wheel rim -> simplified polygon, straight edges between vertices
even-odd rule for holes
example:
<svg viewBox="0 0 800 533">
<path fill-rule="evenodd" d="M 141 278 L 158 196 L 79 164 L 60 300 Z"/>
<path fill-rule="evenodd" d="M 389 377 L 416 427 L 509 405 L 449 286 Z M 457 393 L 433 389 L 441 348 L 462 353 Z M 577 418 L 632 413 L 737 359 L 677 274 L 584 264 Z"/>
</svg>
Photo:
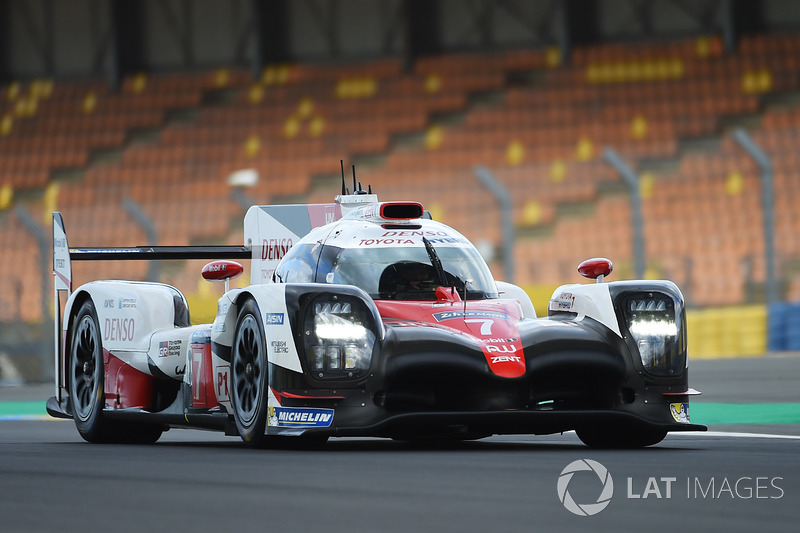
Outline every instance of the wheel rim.
<svg viewBox="0 0 800 533">
<path fill-rule="evenodd" d="M 247 315 L 240 324 L 237 334 L 234 347 L 232 371 L 234 384 L 233 389 L 236 407 L 242 424 L 247 426 L 254 420 L 260 402 L 262 391 L 262 377 L 264 370 L 260 354 L 262 353 L 262 342 L 257 320 L 251 315 Z"/>
<path fill-rule="evenodd" d="M 92 413 L 94 402 L 98 392 L 99 382 L 97 371 L 101 366 L 99 358 L 100 344 L 95 323 L 91 316 L 83 316 L 76 330 L 71 357 L 71 384 L 73 392 L 74 411 L 81 420 L 87 420 Z"/>
</svg>

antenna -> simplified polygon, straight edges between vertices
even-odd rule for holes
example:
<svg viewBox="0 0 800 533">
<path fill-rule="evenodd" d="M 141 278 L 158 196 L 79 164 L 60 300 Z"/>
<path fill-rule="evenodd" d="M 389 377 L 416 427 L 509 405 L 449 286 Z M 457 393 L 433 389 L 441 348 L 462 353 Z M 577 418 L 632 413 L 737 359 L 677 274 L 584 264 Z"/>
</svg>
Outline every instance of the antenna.
<svg viewBox="0 0 800 533">
<path fill-rule="evenodd" d="M 342 184 L 342 195 L 347 195 L 346 187 L 345 184 L 345 178 L 343 164 L 343 160 L 340 159 L 341 170 Z"/>
<path fill-rule="evenodd" d="M 372 194 L 371 184 L 368 184 L 368 194 Z"/>
<path fill-rule="evenodd" d="M 355 165 L 353 164 L 352 163 L 352 168 L 353 188 L 353 194 L 357 194 L 358 192 L 357 184 L 356 179 Z"/>
<path fill-rule="evenodd" d="M 464 280 L 463 301 L 464 305 L 463 310 L 463 317 L 466 318 L 467 306 L 467 286 L 470 282 L 470 280 Z"/>
</svg>

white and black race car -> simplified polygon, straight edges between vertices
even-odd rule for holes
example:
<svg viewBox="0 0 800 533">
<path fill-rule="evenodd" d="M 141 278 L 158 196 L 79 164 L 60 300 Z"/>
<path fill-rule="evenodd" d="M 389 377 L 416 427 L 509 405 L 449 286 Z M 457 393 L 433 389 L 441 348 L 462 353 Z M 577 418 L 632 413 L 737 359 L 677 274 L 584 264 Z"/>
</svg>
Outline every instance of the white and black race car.
<svg viewBox="0 0 800 533">
<path fill-rule="evenodd" d="M 689 423 L 688 398 L 698 392 L 688 387 L 686 319 L 681 291 L 670 281 L 602 282 L 612 269 L 610 261 L 596 258 L 582 263 L 580 273 L 599 282 L 563 286 L 554 291 L 546 317 L 537 317 L 530 299 L 519 287 L 494 280 L 484 260 L 464 235 L 430 218 L 416 202 L 380 202 L 373 193 L 339 195 L 332 204 L 251 207 L 244 219 L 245 245 L 240 247 L 69 248 L 61 215 L 54 213 L 55 308 L 61 311 L 61 291 L 69 294 L 56 322 L 56 395 L 47 402 L 50 415 L 74 419 L 80 435 L 89 442 L 155 442 L 165 430 L 176 427 L 210 429 L 240 436 L 248 445 L 263 446 L 279 437 L 296 437 L 295 444 L 322 443 L 329 437 L 374 436 L 401 439 L 436 438 L 475 439 L 495 434 L 551 434 L 574 429 L 585 444 L 597 447 L 638 447 L 659 443 L 669 431 L 703 431 L 706 427 Z M 215 258 L 201 272 L 206 279 L 226 281 L 214 324 L 191 325 L 186 299 L 177 288 L 156 282 L 96 281 L 71 289 L 71 260 L 139 260 Z M 229 290 L 227 282 L 244 271 L 233 259 L 250 259 L 251 285 Z"/>
</svg>

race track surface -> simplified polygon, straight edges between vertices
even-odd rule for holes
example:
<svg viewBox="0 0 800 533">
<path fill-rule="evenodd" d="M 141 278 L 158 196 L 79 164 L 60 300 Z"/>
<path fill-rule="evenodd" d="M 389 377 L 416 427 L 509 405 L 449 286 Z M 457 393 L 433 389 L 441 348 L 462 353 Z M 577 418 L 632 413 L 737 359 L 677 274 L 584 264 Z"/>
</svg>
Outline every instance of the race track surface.
<svg viewBox="0 0 800 533">
<path fill-rule="evenodd" d="M 583 446 L 575 435 L 495 437 L 476 442 L 418 445 L 379 439 L 335 439 L 318 452 L 286 449 L 248 450 L 237 439 L 200 431 L 171 430 L 154 446 L 93 445 L 82 442 L 71 421 L 0 420 L 0 532 L 113 532 L 353 531 L 376 532 L 457 531 L 461 532 L 598 531 L 797 531 L 797 509 L 800 502 L 800 424 L 713 425 L 711 433 L 674 435 L 655 447 L 631 451 L 594 451 Z M 698 362 L 692 364 L 691 385 L 706 392 L 703 400 L 723 410 L 734 401 L 767 404 L 799 403 L 800 357 Z M 558 479 L 568 464 L 585 459 L 595 461 L 607 469 L 614 491 L 604 493 L 601 478 L 587 469 L 562 478 L 561 495 L 593 513 L 601 494 L 611 495 L 606 507 L 591 517 L 570 513 L 559 498 Z M 0 399 L 28 398 L 31 392 L 19 390 L 15 395 L 3 390 Z"/>
</svg>

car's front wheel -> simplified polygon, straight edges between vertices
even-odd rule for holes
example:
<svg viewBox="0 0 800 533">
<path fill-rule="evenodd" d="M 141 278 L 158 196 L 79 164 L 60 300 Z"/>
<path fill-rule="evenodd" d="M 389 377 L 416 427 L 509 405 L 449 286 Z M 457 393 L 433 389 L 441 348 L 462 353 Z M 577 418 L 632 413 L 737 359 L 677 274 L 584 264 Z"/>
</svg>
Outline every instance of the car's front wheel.
<svg viewBox="0 0 800 533">
<path fill-rule="evenodd" d="M 267 388 L 269 384 L 269 371 L 267 359 L 265 336 L 260 312 L 254 299 L 249 299 L 241 307 L 237 318 L 232 349 L 231 371 L 232 387 L 231 401 L 237 430 L 246 445 L 254 447 L 263 447 L 267 441 L 266 431 L 267 413 Z"/>
</svg>

